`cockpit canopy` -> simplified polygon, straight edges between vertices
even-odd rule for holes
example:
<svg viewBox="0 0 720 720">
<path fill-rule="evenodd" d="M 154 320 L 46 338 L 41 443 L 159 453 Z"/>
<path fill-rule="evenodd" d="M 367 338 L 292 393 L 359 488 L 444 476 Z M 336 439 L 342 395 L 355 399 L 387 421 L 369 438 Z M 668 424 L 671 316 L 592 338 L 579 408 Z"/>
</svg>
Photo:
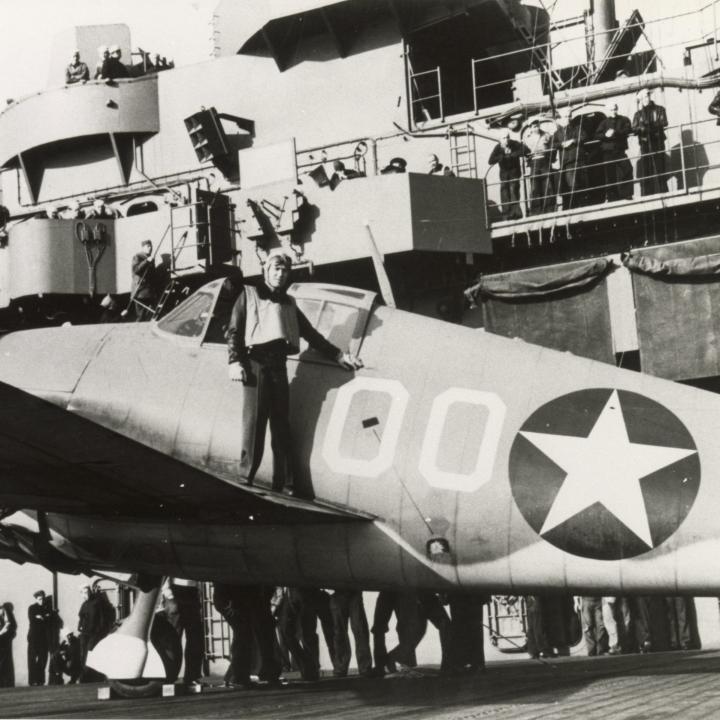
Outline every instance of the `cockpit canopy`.
<svg viewBox="0 0 720 720">
<path fill-rule="evenodd" d="M 294 283 L 288 293 L 295 298 L 298 308 L 304 313 L 312 325 L 331 342 L 344 351 L 359 352 L 369 316 L 376 302 L 376 293 L 342 286 L 313 283 Z M 242 287 L 228 279 L 218 279 L 202 287 L 156 324 L 156 332 L 171 336 L 192 344 L 213 345 L 223 344 L 233 305 Z M 304 342 L 301 347 L 301 354 L 308 349 Z"/>
</svg>

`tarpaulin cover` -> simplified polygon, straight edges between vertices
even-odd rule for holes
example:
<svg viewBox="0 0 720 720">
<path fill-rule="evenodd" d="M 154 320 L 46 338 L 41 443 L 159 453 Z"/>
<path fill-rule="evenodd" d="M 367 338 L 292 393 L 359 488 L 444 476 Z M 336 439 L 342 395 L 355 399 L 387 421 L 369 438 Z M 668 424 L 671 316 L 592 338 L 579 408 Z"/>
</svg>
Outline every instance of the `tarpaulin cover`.
<svg viewBox="0 0 720 720">
<path fill-rule="evenodd" d="M 609 307 L 605 276 L 612 264 L 607 258 L 565 264 L 483 277 L 479 283 L 467 292 L 482 300 L 485 327 L 489 331 L 509 337 L 519 337 L 526 341 L 614 364 Z"/>
<path fill-rule="evenodd" d="M 641 252 L 627 255 L 623 259 L 623 264 L 632 272 L 660 277 L 664 276 L 668 278 L 693 276 L 697 277 L 706 276 L 720 275 L 720 252 L 708 255 L 700 255 L 691 257 L 673 258 L 663 260 Z"/>
<path fill-rule="evenodd" d="M 632 272 L 641 365 L 643 371 L 654 375 L 676 380 L 720 376 L 720 237 L 712 237 L 633 252 L 624 262 Z"/>
<path fill-rule="evenodd" d="M 582 288 L 597 281 L 612 266 L 612 262 L 606 258 L 501 274 L 484 276 L 473 286 L 466 291 L 466 295 L 476 301 L 479 296 L 501 299 L 518 299 L 545 298 L 553 294 L 564 293 L 575 288 Z"/>
</svg>

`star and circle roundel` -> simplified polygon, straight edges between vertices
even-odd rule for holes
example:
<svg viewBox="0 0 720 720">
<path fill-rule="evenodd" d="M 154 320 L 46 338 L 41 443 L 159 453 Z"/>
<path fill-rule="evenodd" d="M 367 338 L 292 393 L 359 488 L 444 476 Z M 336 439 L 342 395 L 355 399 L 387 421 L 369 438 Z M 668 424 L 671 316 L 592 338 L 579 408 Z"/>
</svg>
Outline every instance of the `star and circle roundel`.
<svg viewBox="0 0 720 720">
<path fill-rule="evenodd" d="M 604 388 L 595 388 L 573 392 L 555 399 L 538 408 L 521 427 L 511 447 L 509 462 L 509 477 L 515 503 L 531 527 L 544 539 L 563 551 L 582 557 L 604 560 L 615 560 L 641 555 L 660 545 L 676 531 L 688 515 L 697 495 L 700 482 L 700 461 L 694 440 L 679 418 L 658 402 L 634 392 Z"/>
</svg>

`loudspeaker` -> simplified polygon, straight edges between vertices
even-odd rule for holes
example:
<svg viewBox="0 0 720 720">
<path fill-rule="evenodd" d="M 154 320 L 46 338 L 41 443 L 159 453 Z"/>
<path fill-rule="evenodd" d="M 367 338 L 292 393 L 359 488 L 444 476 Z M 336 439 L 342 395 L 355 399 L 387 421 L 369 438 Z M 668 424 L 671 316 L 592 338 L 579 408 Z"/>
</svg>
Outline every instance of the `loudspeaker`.
<svg viewBox="0 0 720 720">
<path fill-rule="evenodd" d="M 215 108 L 211 107 L 195 113 L 184 120 L 187 131 L 199 161 L 204 162 L 228 155 L 227 138 Z"/>
</svg>

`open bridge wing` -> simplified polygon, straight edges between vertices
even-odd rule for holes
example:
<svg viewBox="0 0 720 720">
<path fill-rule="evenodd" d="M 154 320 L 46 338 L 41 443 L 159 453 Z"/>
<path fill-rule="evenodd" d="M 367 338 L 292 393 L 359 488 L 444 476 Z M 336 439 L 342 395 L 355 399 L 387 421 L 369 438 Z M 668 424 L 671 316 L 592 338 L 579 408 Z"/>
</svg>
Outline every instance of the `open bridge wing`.
<svg viewBox="0 0 720 720">
<path fill-rule="evenodd" d="M 255 524 L 336 522 L 369 519 L 363 516 L 317 503 L 225 481 L 7 384 L 0 382 L 0 509 L 29 509 L 61 513 L 154 519 L 166 521 L 216 521 Z"/>
</svg>

